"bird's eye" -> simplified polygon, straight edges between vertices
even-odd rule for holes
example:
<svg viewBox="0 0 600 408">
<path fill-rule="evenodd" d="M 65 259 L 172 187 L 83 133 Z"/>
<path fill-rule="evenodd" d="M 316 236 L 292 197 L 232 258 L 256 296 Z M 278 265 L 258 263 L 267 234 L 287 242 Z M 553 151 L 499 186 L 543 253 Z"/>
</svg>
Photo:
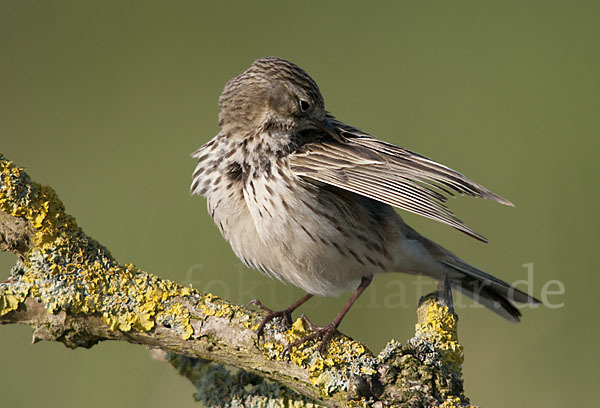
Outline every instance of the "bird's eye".
<svg viewBox="0 0 600 408">
<path fill-rule="evenodd" d="M 305 112 L 309 110 L 310 108 L 310 103 L 304 100 L 300 100 L 300 108 L 302 112 Z"/>
</svg>

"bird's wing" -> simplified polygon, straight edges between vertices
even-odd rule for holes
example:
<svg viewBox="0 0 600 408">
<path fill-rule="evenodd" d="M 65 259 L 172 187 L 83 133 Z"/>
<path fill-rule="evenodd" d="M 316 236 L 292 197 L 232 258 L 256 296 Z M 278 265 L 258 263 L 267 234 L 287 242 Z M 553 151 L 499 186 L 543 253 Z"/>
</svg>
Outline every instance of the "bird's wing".
<svg viewBox="0 0 600 408">
<path fill-rule="evenodd" d="M 333 122 L 338 137 L 305 144 L 288 157 L 292 171 L 299 176 L 329 184 L 449 225 L 483 242 L 487 242 L 486 238 L 474 231 L 457 218 L 445 204 L 448 195 L 452 196 L 456 193 L 489 199 L 507 205 L 512 203 L 455 171 L 426 157 L 411 151 L 377 139 L 339 122 Z"/>
</svg>

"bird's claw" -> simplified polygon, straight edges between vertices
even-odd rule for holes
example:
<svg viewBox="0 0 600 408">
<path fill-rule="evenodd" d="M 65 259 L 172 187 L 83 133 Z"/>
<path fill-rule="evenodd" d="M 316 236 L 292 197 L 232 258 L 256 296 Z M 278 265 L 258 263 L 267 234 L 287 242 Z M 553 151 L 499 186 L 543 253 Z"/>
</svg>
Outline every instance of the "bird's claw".
<svg viewBox="0 0 600 408">
<path fill-rule="evenodd" d="M 285 327 L 291 327 L 291 312 L 286 309 L 278 311 L 274 311 L 270 309 L 265 306 L 258 300 L 251 301 L 251 303 L 257 306 L 267 313 L 267 314 L 262 320 L 257 329 L 257 342 L 260 342 L 261 337 L 264 337 L 264 331 L 266 324 L 273 320 L 277 318 L 281 318 L 282 322 Z"/>
<path fill-rule="evenodd" d="M 256 299 L 252 299 L 248 304 L 249 305 L 253 305 L 259 307 L 260 309 L 269 313 L 272 313 L 273 311 L 273 310 L 264 305 L 260 300 Z"/>
<path fill-rule="evenodd" d="M 293 342 L 288 344 L 284 349 L 283 356 L 290 355 L 292 348 L 300 345 L 314 339 L 321 339 L 317 347 L 316 351 L 322 356 L 325 348 L 333 336 L 337 334 L 342 334 L 337 330 L 337 326 L 333 322 L 325 326 L 321 327 L 316 326 L 309 321 L 303 314 L 301 317 L 307 322 L 313 331 L 313 332 L 302 338 Z"/>
</svg>

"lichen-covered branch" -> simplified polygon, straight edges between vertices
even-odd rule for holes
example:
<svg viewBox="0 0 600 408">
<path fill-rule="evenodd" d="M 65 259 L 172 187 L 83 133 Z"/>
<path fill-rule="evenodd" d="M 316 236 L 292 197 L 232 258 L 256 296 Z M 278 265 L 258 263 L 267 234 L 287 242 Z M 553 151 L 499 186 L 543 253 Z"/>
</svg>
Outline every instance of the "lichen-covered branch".
<svg viewBox="0 0 600 408">
<path fill-rule="evenodd" d="M 0 324 L 23 323 L 34 327 L 34 341 L 45 340 L 59 341 L 70 347 L 90 347 L 102 340 L 119 340 L 146 345 L 159 350 L 162 358 L 174 366 L 198 388 L 197 398 L 213 406 L 245 406 L 250 407 L 285 406 L 304 407 L 321 405 L 333 407 L 352 406 L 466 406 L 461 377 L 462 351 L 456 336 L 457 316 L 438 301 L 435 294 L 425 299 L 419 308 L 416 334 L 405 346 L 391 340 L 379 355 L 375 356 L 363 345 L 343 336 L 336 337 L 331 343 L 324 358 L 315 352 L 315 343 L 307 342 L 284 356 L 284 345 L 305 335 L 310 328 L 299 318 L 288 330 L 275 324 L 267 326 L 264 342 L 257 344 L 255 330 L 262 316 L 260 312 L 232 304 L 215 296 L 156 277 L 130 264 L 120 265 L 104 247 L 84 233 L 73 218 L 65 213 L 64 206 L 51 188 L 34 183 L 24 171 L 0 155 L 0 250 L 16 252 L 19 258 L 7 281 L 0 285 Z"/>
</svg>

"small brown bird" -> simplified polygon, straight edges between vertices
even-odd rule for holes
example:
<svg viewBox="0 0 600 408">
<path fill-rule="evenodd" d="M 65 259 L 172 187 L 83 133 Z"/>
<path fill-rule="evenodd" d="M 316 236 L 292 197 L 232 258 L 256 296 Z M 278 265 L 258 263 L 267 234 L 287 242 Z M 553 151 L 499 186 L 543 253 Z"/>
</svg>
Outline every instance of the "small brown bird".
<svg viewBox="0 0 600 408">
<path fill-rule="evenodd" d="M 487 242 L 485 238 L 457 219 L 444 203 L 454 193 L 486 198 L 507 205 L 512 203 L 455 171 L 424 156 L 383 141 L 337 120 L 325 110 L 324 101 L 316 82 L 303 70 L 287 60 L 271 57 L 256 60 L 247 70 L 227 83 L 220 97 L 219 134 L 192 154 L 197 161 L 190 192 L 207 198 L 209 213 L 237 256 L 249 267 L 305 290 L 308 294 L 282 311 L 274 312 L 257 303 L 269 312 L 258 328 L 259 338 L 266 323 L 277 316 L 289 323 L 294 310 L 314 295 L 334 296 L 345 290 L 356 290 L 334 321 L 289 346 L 315 338 L 322 339 L 319 350 L 325 346 L 354 302 L 367 287 L 376 273 L 395 271 L 425 275 L 439 280 L 444 279 L 453 287 L 509 320 L 518 321 L 521 314 L 512 302 L 539 303 L 536 299 L 463 261 L 447 250 L 421 235 L 406 224 L 392 206 L 445 223 L 483 242 Z"/>
</svg>

